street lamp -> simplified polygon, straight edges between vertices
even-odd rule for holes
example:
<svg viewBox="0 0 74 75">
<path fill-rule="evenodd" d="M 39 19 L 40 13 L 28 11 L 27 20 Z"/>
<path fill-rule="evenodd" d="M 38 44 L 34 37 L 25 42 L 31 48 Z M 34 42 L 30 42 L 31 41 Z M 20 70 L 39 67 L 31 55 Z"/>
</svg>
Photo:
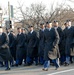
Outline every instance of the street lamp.
<svg viewBox="0 0 74 75">
<path fill-rule="evenodd" d="M 0 6 L 0 26 L 2 26 L 2 8 Z"/>
</svg>

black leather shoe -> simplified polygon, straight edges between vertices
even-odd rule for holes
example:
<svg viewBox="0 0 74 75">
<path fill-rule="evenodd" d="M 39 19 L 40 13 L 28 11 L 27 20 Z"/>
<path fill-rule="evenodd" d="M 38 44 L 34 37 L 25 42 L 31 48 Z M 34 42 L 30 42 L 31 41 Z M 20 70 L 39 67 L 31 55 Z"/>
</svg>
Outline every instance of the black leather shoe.
<svg viewBox="0 0 74 75">
<path fill-rule="evenodd" d="M 19 65 L 22 65 L 22 63 L 19 63 Z"/>
<path fill-rule="evenodd" d="M 11 67 L 14 67 L 16 65 L 11 65 Z"/>
<path fill-rule="evenodd" d="M 39 64 L 37 63 L 34 65 L 37 66 Z"/>
<path fill-rule="evenodd" d="M 46 68 L 41 69 L 44 71 L 48 71 L 48 69 Z"/>
<path fill-rule="evenodd" d="M 23 66 L 31 66 L 33 64 L 30 63 L 28 63 Z"/>
<path fill-rule="evenodd" d="M 69 64 L 65 62 L 64 65 L 65 66 L 69 66 Z"/>
<path fill-rule="evenodd" d="M 18 64 L 15 64 L 16 67 L 18 67 Z"/>
<path fill-rule="evenodd" d="M 58 70 L 59 68 L 60 67 L 56 67 L 55 70 Z"/>
<path fill-rule="evenodd" d="M 43 65 L 43 63 L 39 63 L 39 65 Z"/>
<path fill-rule="evenodd" d="M 12 70 L 10 68 L 6 68 L 5 71 Z"/>
</svg>

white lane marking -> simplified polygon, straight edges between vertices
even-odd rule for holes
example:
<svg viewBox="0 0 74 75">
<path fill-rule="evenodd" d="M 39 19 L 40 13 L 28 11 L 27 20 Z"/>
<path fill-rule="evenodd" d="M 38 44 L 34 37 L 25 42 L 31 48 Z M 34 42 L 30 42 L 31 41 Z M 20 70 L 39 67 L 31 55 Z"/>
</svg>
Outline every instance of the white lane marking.
<svg viewBox="0 0 74 75">
<path fill-rule="evenodd" d="M 55 75 L 68 72 L 73 71 L 74 71 L 74 69 L 70 69 L 70 70 L 61 71 L 49 74 L 46 75 Z"/>
</svg>

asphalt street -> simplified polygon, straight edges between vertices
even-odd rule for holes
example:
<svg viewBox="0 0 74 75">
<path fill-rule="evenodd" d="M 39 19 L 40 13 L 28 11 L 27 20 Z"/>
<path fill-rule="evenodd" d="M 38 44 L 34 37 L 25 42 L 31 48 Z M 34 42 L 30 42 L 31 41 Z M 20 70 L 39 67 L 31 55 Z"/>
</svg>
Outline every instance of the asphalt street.
<svg viewBox="0 0 74 75">
<path fill-rule="evenodd" d="M 0 67 L 0 75 L 74 75 L 74 63 L 72 64 L 67 67 L 62 66 L 57 70 L 55 70 L 55 67 L 51 66 L 50 67 L 48 71 L 42 71 L 43 66 L 37 66 L 31 65 L 33 66 L 26 66 L 28 67 L 21 65 L 23 66 L 16 67 L 12 67 L 10 71 L 5 71 L 5 68 L 3 67 L 4 68 Z"/>
</svg>

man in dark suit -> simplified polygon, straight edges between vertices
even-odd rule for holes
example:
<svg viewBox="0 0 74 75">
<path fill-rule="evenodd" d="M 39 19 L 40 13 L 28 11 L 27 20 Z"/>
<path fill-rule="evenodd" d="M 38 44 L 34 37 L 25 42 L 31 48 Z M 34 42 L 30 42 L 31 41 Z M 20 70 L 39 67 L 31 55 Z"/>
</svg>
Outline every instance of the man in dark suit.
<svg viewBox="0 0 74 75">
<path fill-rule="evenodd" d="M 24 62 L 26 65 L 26 61 L 27 49 L 27 36 L 25 28 L 23 28 L 22 27 L 21 32 L 24 36 L 24 47 L 23 56 Z"/>
<path fill-rule="evenodd" d="M 28 66 L 31 65 L 32 65 L 33 61 L 34 58 L 36 63 L 37 65 L 38 63 L 38 59 L 39 58 L 35 57 L 38 53 L 36 48 L 37 46 L 38 38 L 37 37 L 37 33 L 34 31 L 33 26 L 29 26 L 29 32 L 27 36 L 28 41 L 27 50 L 27 57 L 26 61 Z"/>
<path fill-rule="evenodd" d="M 13 58 L 13 60 L 11 62 L 11 66 L 14 66 L 14 60 L 16 60 L 16 37 L 13 31 L 11 29 L 9 33 L 8 32 L 9 40 L 9 46 L 11 54 Z"/>
<path fill-rule="evenodd" d="M 67 26 L 64 32 L 65 45 L 65 49 L 66 59 L 65 66 L 68 66 L 70 63 L 70 55 L 71 47 L 73 43 L 74 35 L 74 27 L 72 26 L 71 25 L 71 21 L 69 20 L 66 21 Z"/>
<path fill-rule="evenodd" d="M 46 24 L 42 23 L 40 25 L 41 30 L 40 28 L 39 35 L 39 47 L 38 51 L 39 57 L 39 64 L 42 65 L 44 64 L 44 35 L 45 25 Z"/>
<path fill-rule="evenodd" d="M 25 43 L 24 45 L 25 41 L 25 37 L 23 33 L 21 32 L 21 28 L 19 28 L 21 27 L 17 28 L 18 32 L 16 40 L 17 44 L 16 42 L 17 46 L 16 55 L 16 66 L 21 65 L 22 65 L 22 63 L 24 52 L 25 47 L 24 49 L 24 47 Z"/>
<path fill-rule="evenodd" d="M 44 38 L 45 38 L 45 47 L 44 47 L 44 60 L 46 61 L 44 62 L 44 68 L 41 70 L 48 71 L 48 68 L 50 66 L 50 59 L 48 58 L 48 53 L 49 51 L 53 51 L 53 48 L 55 48 L 56 50 L 58 50 L 59 36 L 58 32 L 54 28 L 52 28 L 52 23 L 51 22 L 47 22 L 47 28 L 45 29 L 45 31 L 44 31 Z M 59 65 L 58 65 L 57 59 L 54 59 L 54 64 L 55 64 L 57 70 L 59 68 Z M 58 54 L 57 54 L 57 58 L 58 58 Z M 58 51 L 57 52 L 58 52 Z"/>
<path fill-rule="evenodd" d="M 7 34 L 3 32 L 3 30 L 1 26 L 0 29 L 0 61 L 2 62 L 6 62 L 6 68 L 7 66 L 6 70 L 10 70 L 10 60 L 12 60 L 12 58 L 9 48 L 8 43 L 9 45 L 9 39 Z"/>
<path fill-rule="evenodd" d="M 61 27 L 59 27 L 59 25 L 58 21 L 54 21 L 53 26 L 54 24 L 54 27 L 57 31 L 59 35 L 60 38 L 58 46 L 59 46 L 60 56 L 61 54 L 60 61 L 61 59 L 61 64 L 63 64 L 65 59 L 64 58 L 62 48 L 62 43 L 63 35 L 63 31 Z M 58 60 L 59 62 L 59 57 Z"/>
</svg>

